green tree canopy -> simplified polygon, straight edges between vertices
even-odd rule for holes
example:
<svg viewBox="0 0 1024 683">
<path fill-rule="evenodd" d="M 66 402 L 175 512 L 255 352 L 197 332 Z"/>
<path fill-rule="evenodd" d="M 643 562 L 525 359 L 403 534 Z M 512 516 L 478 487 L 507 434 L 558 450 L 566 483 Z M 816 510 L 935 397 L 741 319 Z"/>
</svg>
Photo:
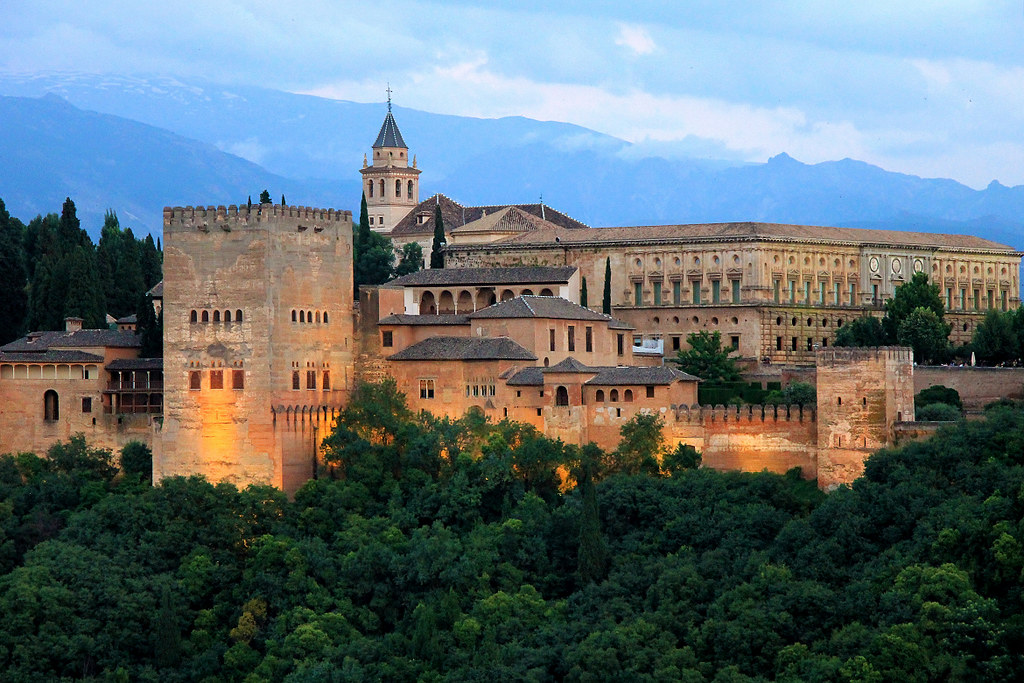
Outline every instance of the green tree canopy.
<svg viewBox="0 0 1024 683">
<path fill-rule="evenodd" d="M 838 330 L 834 342 L 835 346 L 844 347 L 868 347 L 883 346 L 887 344 L 886 336 L 881 323 L 876 317 L 866 315 L 849 322 Z"/>
<path fill-rule="evenodd" d="M 272 200 L 269 191 L 265 188 L 260 194 L 259 200 L 260 204 L 267 204 L 272 203 Z"/>
<path fill-rule="evenodd" d="M 899 325 L 896 341 L 901 345 L 913 347 L 915 361 L 921 364 L 930 364 L 944 361 L 950 351 L 948 339 L 950 331 L 950 325 L 946 323 L 930 308 L 920 307 L 911 312 Z"/>
<path fill-rule="evenodd" d="M 889 343 L 898 342 L 898 333 L 901 323 L 905 320 L 918 308 L 925 308 L 931 310 L 939 321 L 943 321 L 944 307 L 938 284 L 930 283 L 927 274 L 920 272 L 915 274 L 910 281 L 897 288 L 895 294 L 886 304 L 886 312 L 881 324 Z"/>
<path fill-rule="evenodd" d="M 19 337 L 24 331 L 28 307 L 26 263 L 23 244 L 24 234 L 24 227 L 21 222 L 9 215 L 2 199 L 0 199 L 0 344 L 4 344 Z"/>
<path fill-rule="evenodd" d="M 1004 312 L 992 309 L 986 312 L 984 320 L 977 326 L 972 336 L 971 347 L 975 352 L 978 361 L 987 365 L 995 365 L 1019 359 L 1020 341 L 1017 328 L 1017 320 L 1021 315 L 1020 310 L 1011 312 Z"/>
<path fill-rule="evenodd" d="M 420 270 L 423 265 L 423 256 L 422 247 L 416 242 L 409 242 L 403 245 L 401 258 L 395 270 L 395 275 L 400 277 Z"/>
<path fill-rule="evenodd" d="M 809 383 L 796 381 L 790 383 L 783 389 L 770 392 L 764 400 L 765 404 L 790 405 L 815 405 L 816 401 L 816 390 L 815 386 Z"/>
<path fill-rule="evenodd" d="M 736 365 L 736 359 L 731 356 L 736 350 L 731 347 L 723 347 L 720 333 L 703 330 L 687 336 L 688 349 L 678 351 L 676 358 L 672 359 L 682 371 L 698 377 L 708 383 L 734 382 L 740 380 L 740 373 Z"/>
</svg>

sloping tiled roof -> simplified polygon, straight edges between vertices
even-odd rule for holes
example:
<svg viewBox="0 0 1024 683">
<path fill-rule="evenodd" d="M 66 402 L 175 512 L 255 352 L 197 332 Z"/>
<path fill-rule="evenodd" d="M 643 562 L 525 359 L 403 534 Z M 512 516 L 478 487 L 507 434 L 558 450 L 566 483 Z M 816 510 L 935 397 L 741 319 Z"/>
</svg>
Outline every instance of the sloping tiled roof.
<svg viewBox="0 0 1024 683">
<path fill-rule="evenodd" d="M 778 240 L 818 243 L 877 244 L 883 245 L 975 249 L 1014 252 L 1014 248 L 989 240 L 972 236 L 886 230 L 748 222 L 594 228 L 586 230 L 544 229 L 509 237 L 500 243 L 520 246 L 529 244 L 548 245 L 558 241 L 560 246 L 624 243 L 643 241 L 696 241 L 700 242 Z M 458 245 L 458 248 L 471 248 L 476 245 Z"/>
<path fill-rule="evenodd" d="M 460 314 L 426 314 L 422 315 L 400 314 L 392 314 L 378 321 L 378 325 L 400 325 L 421 326 L 444 325 L 469 325 L 469 320 L 468 316 Z"/>
<path fill-rule="evenodd" d="M 514 341 L 506 337 L 486 338 L 452 337 L 438 336 L 424 340 L 390 356 L 388 360 L 399 361 L 438 360 L 537 360 L 536 356 Z"/>
<path fill-rule="evenodd" d="M 699 378 L 666 366 L 652 367 L 630 366 L 595 368 L 596 376 L 587 381 L 587 385 L 667 385 L 677 380 L 688 381 L 700 381 Z"/>
<path fill-rule="evenodd" d="M 507 300 L 469 314 L 470 319 L 491 318 L 542 318 L 575 320 L 610 321 L 610 317 L 600 314 L 560 297 L 536 296 L 526 295 Z"/>
<path fill-rule="evenodd" d="M 507 206 L 493 213 L 484 213 L 481 218 L 455 228 L 451 232 L 453 236 L 475 233 L 485 233 L 489 232 L 511 234 L 527 232 L 543 229 L 558 229 L 557 225 L 532 214 L 516 206 Z"/>
<path fill-rule="evenodd" d="M 569 357 L 554 365 L 543 369 L 544 373 L 555 373 L 559 372 L 568 373 L 595 373 L 597 370 L 584 364 L 573 357 Z"/>
<path fill-rule="evenodd" d="M 48 350 L 39 352 L 14 352 L 0 351 L 0 362 L 27 363 L 75 363 L 79 362 L 92 363 L 101 363 L 104 357 L 76 350 Z"/>
<path fill-rule="evenodd" d="M 609 324 L 609 329 L 632 330 L 636 329 L 635 327 L 627 323 L 613 318 Z"/>
<path fill-rule="evenodd" d="M 142 370 L 152 371 L 163 369 L 163 358 L 136 358 L 134 359 L 116 359 L 112 361 L 106 366 L 106 370 L 115 371 Z"/>
<path fill-rule="evenodd" d="M 436 286 L 526 284 L 566 284 L 576 271 L 576 267 L 521 266 L 513 267 L 423 269 L 388 282 L 386 286 Z"/>
<path fill-rule="evenodd" d="M 155 299 L 162 299 L 163 295 L 163 290 L 164 282 L 165 281 L 161 280 L 148 291 L 147 294 L 148 295 Z"/>
<path fill-rule="evenodd" d="M 390 110 L 389 109 L 376 140 L 371 147 L 374 148 L 393 147 L 398 148 L 408 148 L 405 144 L 396 122 Z"/>
<path fill-rule="evenodd" d="M 116 323 L 121 324 L 133 324 L 137 323 L 137 314 L 131 314 L 131 315 L 120 318 L 116 320 Z"/>
<path fill-rule="evenodd" d="M 446 232 L 450 233 L 454 230 L 480 219 L 486 214 L 491 215 L 511 206 L 548 223 L 554 228 L 574 230 L 588 228 L 589 226 L 549 206 L 542 204 L 515 204 L 480 206 L 464 206 L 442 194 L 436 194 L 422 201 L 407 214 L 391 231 L 389 235 L 432 235 L 434 230 L 434 215 L 436 206 L 440 206 Z M 426 221 L 419 223 L 418 215 L 426 215 Z"/>
<path fill-rule="evenodd" d="M 510 386 L 543 386 L 544 382 L 543 375 L 543 368 L 539 367 L 528 367 L 520 369 L 507 380 L 506 384 Z"/>
<path fill-rule="evenodd" d="M 134 331 L 129 331 L 98 329 L 85 329 L 71 332 L 67 331 L 55 331 L 33 332 L 26 336 L 0 347 L 0 351 L 15 352 L 32 352 L 43 351 L 53 348 L 73 348 L 84 347 L 97 348 L 101 347 L 120 348 L 135 348 L 141 345 L 140 337 Z"/>
</svg>

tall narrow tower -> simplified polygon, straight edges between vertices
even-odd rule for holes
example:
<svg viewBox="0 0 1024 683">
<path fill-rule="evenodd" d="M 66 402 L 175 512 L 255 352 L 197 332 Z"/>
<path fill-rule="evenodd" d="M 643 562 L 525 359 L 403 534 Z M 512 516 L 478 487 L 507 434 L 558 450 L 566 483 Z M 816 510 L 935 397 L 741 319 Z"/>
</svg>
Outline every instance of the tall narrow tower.
<svg viewBox="0 0 1024 683">
<path fill-rule="evenodd" d="M 418 170 L 414 161 L 410 167 L 408 150 L 391 111 L 390 87 L 387 101 L 388 111 L 379 133 L 372 147 L 372 164 L 368 164 L 365 156 L 361 172 L 363 179 L 363 191 L 366 197 L 370 226 L 374 231 L 386 234 L 419 203 Z"/>
</svg>

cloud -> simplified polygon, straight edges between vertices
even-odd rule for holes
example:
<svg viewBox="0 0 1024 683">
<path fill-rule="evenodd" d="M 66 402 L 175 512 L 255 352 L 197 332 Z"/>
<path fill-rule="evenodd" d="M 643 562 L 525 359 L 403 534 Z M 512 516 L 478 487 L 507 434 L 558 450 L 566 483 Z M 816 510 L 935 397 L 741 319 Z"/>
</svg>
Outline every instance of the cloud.
<svg viewBox="0 0 1024 683">
<path fill-rule="evenodd" d="M 654 52 L 656 45 L 650 35 L 644 28 L 633 25 L 620 24 L 620 28 L 618 36 L 615 40 L 615 44 L 627 48 L 637 55 L 646 55 Z"/>
</svg>

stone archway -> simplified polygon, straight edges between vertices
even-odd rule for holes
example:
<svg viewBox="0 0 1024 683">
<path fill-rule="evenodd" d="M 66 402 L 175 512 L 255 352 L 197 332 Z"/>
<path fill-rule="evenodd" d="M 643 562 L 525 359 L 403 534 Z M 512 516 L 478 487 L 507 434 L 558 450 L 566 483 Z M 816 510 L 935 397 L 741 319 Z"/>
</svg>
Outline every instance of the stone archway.
<svg viewBox="0 0 1024 683">
<path fill-rule="evenodd" d="M 455 313 L 455 304 L 454 299 L 450 291 L 445 290 L 441 292 L 437 308 L 437 312 L 440 314 L 451 314 Z"/>
<path fill-rule="evenodd" d="M 509 289 L 504 289 L 501 294 L 501 302 L 507 301 L 512 299 L 516 296 L 513 291 Z"/>
<path fill-rule="evenodd" d="M 486 308 L 492 305 L 496 302 L 496 298 L 494 290 L 491 288 L 484 288 L 479 290 L 478 291 L 476 297 L 476 309 L 479 310 Z"/>
<path fill-rule="evenodd" d="M 467 290 L 463 290 L 459 295 L 457 305 L 457 313 L 469 313 L 473 311 L 473 295 Z"/>
<path fill-rule="evenodd" d="M 419 312 L 421 315 L 430 314 L 437 314 L 437 307 L 433 293 L 429 291 L 424 291 L 421 296 L 419 308 Z"/>
</svg>

